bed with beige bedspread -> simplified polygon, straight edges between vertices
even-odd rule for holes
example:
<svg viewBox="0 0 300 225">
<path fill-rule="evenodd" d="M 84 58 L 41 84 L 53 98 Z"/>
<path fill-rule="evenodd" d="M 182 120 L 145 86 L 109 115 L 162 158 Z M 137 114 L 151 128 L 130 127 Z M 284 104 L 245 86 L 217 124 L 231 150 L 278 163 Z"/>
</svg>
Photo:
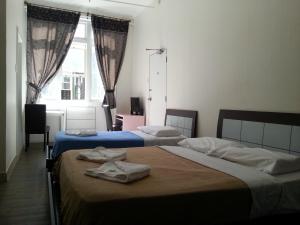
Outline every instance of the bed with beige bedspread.
<svg viewBox="0 0 300 225">
<path fill-rule="evenodd" d="M 142 151 L 138 148 L 127 148 L 127 161 L 150 165 L 151 169 L 150 176 L 142 180 L 127 184 L 116 183 L 91 177 L 84 175 L 86 169 L 100 166 L 99 164 L 90 162 L 77 160 L 78 150 L 65 152 L 56 165 L 56 175 L 59 179 L 61 199 L 61 218 L 64 225 L 99 225 L 122 224 L 211 224 L 224 223 L 248 219 L 250 215 L 252 202 L 251 192 L 248 187 L 242 180 L 171 153 L 159 147 L 143 147 Z"/>
</svg>

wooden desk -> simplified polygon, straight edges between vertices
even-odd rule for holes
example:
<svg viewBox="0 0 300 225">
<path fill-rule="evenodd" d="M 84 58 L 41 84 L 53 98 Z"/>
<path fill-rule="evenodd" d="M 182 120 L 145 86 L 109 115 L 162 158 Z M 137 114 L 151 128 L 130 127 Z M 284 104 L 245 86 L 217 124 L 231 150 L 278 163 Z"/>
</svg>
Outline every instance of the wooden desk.
<svg viewBox="0 0 300 225">
<path fill-rule="evenodd" d="M 122 114 L 117 114 L 116 117 L 116 125 L 122 127 L 122 130 L 126 130 L 128 131 L 133 130 L 137 130 L 138 125 L 139 126 L 143 126 L 145 123 L 145 117 L 141 115 Z"/>
</svg>

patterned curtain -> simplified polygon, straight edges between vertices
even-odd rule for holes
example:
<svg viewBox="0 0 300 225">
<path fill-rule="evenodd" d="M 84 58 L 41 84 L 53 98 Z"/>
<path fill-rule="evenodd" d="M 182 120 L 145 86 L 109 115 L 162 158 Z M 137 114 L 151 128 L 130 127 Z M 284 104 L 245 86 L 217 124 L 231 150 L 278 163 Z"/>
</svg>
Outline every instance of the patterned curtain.
<svg viewBox="0 0 300 225">
<path fill-rule="evenodd" d="M 39 7 L 31 5 L 28 5 L 27 10 L 27 84 L 27 96 L 26 103 L 36 103 L 41 91 L 44 87 L 55 75 L 64 61 L 73 39 L 80 16 L 80 14 L 76 13 Z"/>
<path fill-rule="evenodd" d="M 101 78 L 102 80 L 105 91 L 105 96 L 102 105 L 109 105 L 111 109 L 116 107 L 115 93 L 115 87 L 118 79 L 122 64 L 124 56 L 126 46 L 129 23 L 129 21 L 122 21 L 99 17 L 92 15 L 92 23 L 97 60 Z"/>
</svg>

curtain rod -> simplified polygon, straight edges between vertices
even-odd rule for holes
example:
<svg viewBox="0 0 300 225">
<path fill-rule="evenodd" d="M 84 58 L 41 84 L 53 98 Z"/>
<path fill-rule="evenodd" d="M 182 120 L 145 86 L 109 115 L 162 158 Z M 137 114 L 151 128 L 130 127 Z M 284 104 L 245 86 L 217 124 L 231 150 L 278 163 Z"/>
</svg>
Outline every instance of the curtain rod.
<svg viewBox="0 0 300 225">
<path fill-rule="evenodd" d="M 147 8 L 156 8 L 152 5 L 147 5 L 134 3 L 124 2 L 116 0 L 100 0 L 103 1 L 114 3 L 127 5 L 140 7 Z"/>
<path fill-rule="evenodd" d="M 76 13 L 85 14 L 87 16 L 91 16 L 93 13 L 81 11 L 73 10 L 72 9 L 60 8 L 51 6 L 43 5 L 32 3 L 25 1 L 24 0 L 24 4 L 25 6 L 30 5 L 39 7 L 52 9 L 57 10 L 66 11 Z M 119 18 L 109 16 L 101 15 L 94 14 L 94 15 L 99 16 L 110 19 L 118 20 L 123 21 L 127 21 L 131 22 L 133 20 L 129 19 Z"/>
</svg>

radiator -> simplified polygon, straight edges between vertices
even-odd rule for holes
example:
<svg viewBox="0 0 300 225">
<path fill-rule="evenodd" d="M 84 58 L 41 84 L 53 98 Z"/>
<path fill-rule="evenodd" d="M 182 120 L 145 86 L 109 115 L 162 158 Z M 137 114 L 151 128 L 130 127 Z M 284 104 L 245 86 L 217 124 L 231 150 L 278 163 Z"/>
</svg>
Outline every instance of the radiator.
<svg viewBox="0 0 300 225">
<path fill-rule="evenodd" d="M 49 141 L 52 142 L 54 141 L 55 134 L 59 131 L 63 130 L 64 132 L 65 128 L 65 112 L 63 111 L 47 111 L 47 125 L 50 126 Z"/>
</svg>

